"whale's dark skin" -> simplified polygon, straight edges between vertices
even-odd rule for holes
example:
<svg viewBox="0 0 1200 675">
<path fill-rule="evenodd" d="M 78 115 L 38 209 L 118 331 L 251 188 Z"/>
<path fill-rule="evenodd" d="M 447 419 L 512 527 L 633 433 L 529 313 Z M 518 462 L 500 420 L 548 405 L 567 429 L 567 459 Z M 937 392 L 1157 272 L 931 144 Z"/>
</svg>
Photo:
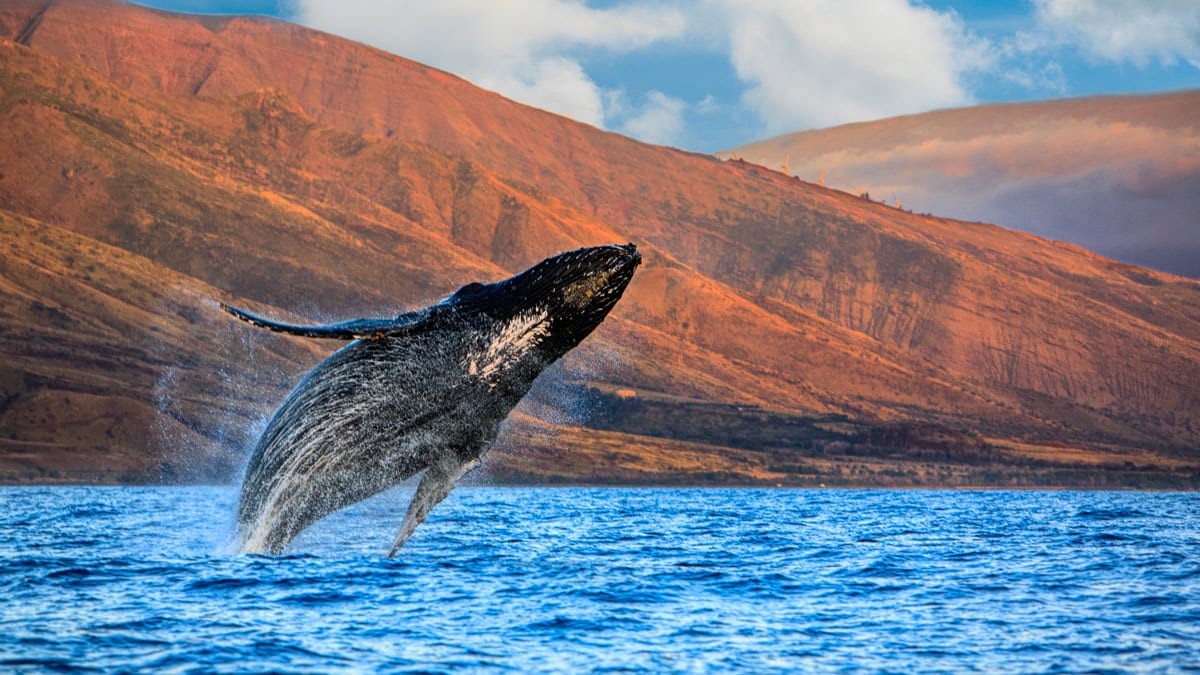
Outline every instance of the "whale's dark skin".
<svg viewBox="0 0 1200 675">
<path fill-rule="evenodd" d="M 228 312 L 259 327 L 308 337 L 354 340 L 314 368 L 293 391 L 273 416 L 252 454 L 243 485 L 237 515 L 242 551 L 280 554 L 297 534 L 325 516 L 385 490 L 425 470 L 389 555 L 393 554 L 464 474 L 476 467 L 497 436 L 501 422 L 526 393 L 542 370 L 576 346 L 600 324 L 622 295 L 641 259 L 633 244 L 579 249 L 554 256 L 511 278 L 491 284 L 470 283 L 438 304 L 391 319 L 359 319 L 323 326 L 295 326 L 273 322 L 223 304 Z"/>
</svg>

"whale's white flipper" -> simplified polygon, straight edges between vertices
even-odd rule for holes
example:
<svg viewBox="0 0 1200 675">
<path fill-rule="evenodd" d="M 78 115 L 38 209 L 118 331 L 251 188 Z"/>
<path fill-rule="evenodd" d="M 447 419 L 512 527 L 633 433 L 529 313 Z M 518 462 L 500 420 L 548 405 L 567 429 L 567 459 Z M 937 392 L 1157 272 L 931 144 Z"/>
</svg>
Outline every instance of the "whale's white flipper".
<svg viewBox="0 0 1200 675">
<path fill-rule="evenodd" d="M 344 340 L 377 339 L 401 337 L 432 329 L 438 325 L 431 307 L 391 318 L 368 318 L 349 320 L 332 324 L 307 326 L 287 324 L 267 319 L 225 303 L 220 303 L 221 308 L 230 314 L 252 325 L 273 331 L 305 337 Z"/>
<path fill-rule="evenodd" d="M 473 458 L 463 461 L 451 453 L 432 463 L 423 476 L 411 501 L 397 536 L 387 556 L 392 558 L 419 525 L 423 522 L 430 511 L 448 495 L 462 477 L 480 464 L 480 458 Z"/>
</svg>

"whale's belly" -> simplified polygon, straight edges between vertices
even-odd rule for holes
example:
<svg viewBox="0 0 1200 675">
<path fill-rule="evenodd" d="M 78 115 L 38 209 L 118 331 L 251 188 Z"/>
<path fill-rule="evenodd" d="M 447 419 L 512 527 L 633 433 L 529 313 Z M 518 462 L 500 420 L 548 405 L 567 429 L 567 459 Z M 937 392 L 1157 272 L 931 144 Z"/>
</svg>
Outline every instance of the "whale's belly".
<svg viewBox="0 0 1200 675">
<path fill-rule="evenodd" d="M 452 452 L 462 456 L 478 456 L 495 440 L 500 423 L 528 387 L 515 392 L 486 385 L 468 371 L 468 348 L 440 333 L 432 333 L 420 339 L 353 343 L 322 362 L 296 387 L 270 421 L 251 458 L 241 496 L 239 518 L 244 550 L 278 552 L 305 527 L 333 512 L 386 490 L 427 467 L 441 453 Z"/>
</svg>

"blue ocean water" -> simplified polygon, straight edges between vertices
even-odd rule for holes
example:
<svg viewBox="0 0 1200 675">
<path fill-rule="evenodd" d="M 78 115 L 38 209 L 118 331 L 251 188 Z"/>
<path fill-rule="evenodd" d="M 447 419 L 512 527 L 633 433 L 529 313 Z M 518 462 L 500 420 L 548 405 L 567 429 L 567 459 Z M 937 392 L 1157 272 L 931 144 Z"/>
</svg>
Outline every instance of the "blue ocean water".
<svg viewBox="0 0 1200 675">
<path fill-rule="evenodd" d="M 358 672 L 363 671 L 940 672 L 1200 671 L 1200 495 L 1194 493 L 514 488 L 461 487 L 436 509 L 395 560 L 382 558 L 403 515 L 407 493 L 402 489 L 335 515 L 304 534 L 287 557 L 244 556 L 229 552 L 236 488 L 0 488 L 0 671 Z"/>
</svg>

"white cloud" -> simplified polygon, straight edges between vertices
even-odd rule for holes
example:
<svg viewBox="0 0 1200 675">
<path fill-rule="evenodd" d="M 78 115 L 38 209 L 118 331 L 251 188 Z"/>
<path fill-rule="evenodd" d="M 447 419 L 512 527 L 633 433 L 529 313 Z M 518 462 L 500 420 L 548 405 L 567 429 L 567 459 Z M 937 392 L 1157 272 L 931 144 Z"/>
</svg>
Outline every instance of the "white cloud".
<svg viewBox="0 0 1200 675">
<path fill-rule="evenodd" d="M 349 37 L 448 71 L 517 100 L 599 126 L 605 124 L 604 92 L 587 74 L 578 59 L 569 56 L 572 50 L 587 49 L 626 52 L 681 35 L 685 27 L 683 16 L 673 8 L 635 5 L 596 9 L 568 0 L 524 0 L 500 3 L 489 0 L 440 0 L 436 2 L 381 3 L 370 0 L 297 0 L 297 18 L 318 29 Z"/>
<path fill-rule="evenodd" d="M 1061 40 L 1078 44 L 1085 53 L 1097 58 L 1114 62 L 1129 62 L 1142 68 L 1155 59 L 1168 64 L 1181 59 L 1200 69 L 1200 2 L 1191 0 L 1035 0 L 1037 21 Z"/>
<path fill-rule="evenodd" d="M 582 59 L 604 54 L 625 54 L 668 41 L 688 41 L 692 48 L 726 54 L 747 89 L 739 104 L 763 121 L 767 132 L 780 132 L 887 116 L 971 102 L 961 82 L 963 73 L 981 62 L 979 44 L 971 40 L 955 16 L 908 4 L 908 0 L 760 0 L 754 3 L 720 0 L 673 5 L 655 0 L 634 0 L 604 8 L 593 8 L 577 0 L 525 0 L 497 3 L 487 0 L 448 0 L 432 3 L 378 3 L 367 0 L 298 0 L 298 19 L 314 27 L 355 39 L 454 73 L 511 98 L 598 126 L 612 128 L 653 143 L 677 143 L 685 134 L 689 115 L 712 115 L 718 108 L 737 114 L 732 100 L 716 101 L 711 97 L 692 103 L 659 90 L 631 102 L 622 89 L 604 89 L 589 75 Z"/>
<path fill-rule="evenodd" d="M 1060 96 L 1065 95 L 1068 91 L 1067 79 L 1061 65 L 1056 61 L 1048 61 L 1039 65 L 1033 62 L 1025 61 L 1019 61 L 999 69 L 995 75 L 1002 80 L 1029 91 L 1047 92 Z"/>
<path fill-rule="evenodd" d="M 467 77 L 483 88 L 499 92 L 510 98 L 547 110 L 572 117 L 577 120 L 597 126 L 603 126 L 605 115 L 601 89 L 589 78 L 580 63 L 566 57 L 548 56 L 529 60 L 508 71 L 501 69 L 472 76 L 459 71 L 455 74 Z"/>
<path fill-rule="evenodd" d="M 667 145 L 676 143 L 685 126 L 684 113 L 687 108 L 686 102 L 657 91 L 650 91 L 646 96 L 647 102 L 639 111 L 625 119 L 621 126 L 622 131 L 631 136 L 650 142 Z"/>
<path fill-rule="evenodd" d="M 770 132 L 785 132 L 971 103 L 971 98 L 962 81 L 965 74 L 988 64 L 987 45 L 969 35 L 956 15 L 909 4 L 904 0 L 809 0 L 804 2 L 765 0 L 751 4 L 727 0 L 717 0 L 728 16 L 730 57 L 739 77 L 750 85 L 743 99 L 764 121 Z"/>
</svg>

